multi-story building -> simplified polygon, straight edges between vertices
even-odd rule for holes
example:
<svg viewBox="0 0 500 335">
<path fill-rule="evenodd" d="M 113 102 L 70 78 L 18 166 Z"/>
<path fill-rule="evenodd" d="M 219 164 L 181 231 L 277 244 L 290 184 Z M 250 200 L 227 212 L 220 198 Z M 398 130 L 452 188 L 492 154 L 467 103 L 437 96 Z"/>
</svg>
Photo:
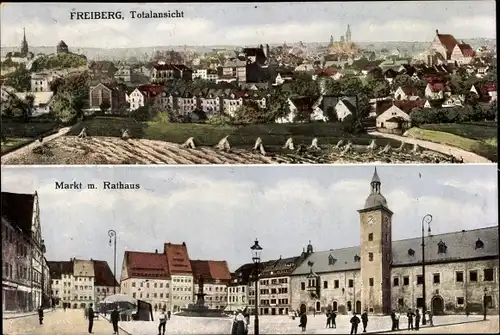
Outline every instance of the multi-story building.
<svg viewBox="0 0 500 335">
<path fill-rule="evenodd" d="M 228 285 L 231 280 L 231 275 L 227 263 L 224 261 L 200 260 L 192 260 L 191 265 L 193 273 L 194 285 L 194 292 L 195 294 L 199 292 L 199 284 L 202 280 L 204 292 L 206 294 L 205 299 L 205 303 L 209 308 L 216 309 L 226 309 L 228 302 Z"/>
<path fill-rule="evenodd" d="M 424 53 L 425 60 L 428 65 L 434 65 L 442 63 L 455 63 L 459 65 L 465 64 L 469 64 L 475 56 L 475 51 L 470 45 L 463 42 L 458 43 L 454 36 L 449 34 L 440 34 L 438 30 L 436 30 L 436 35 L 427 52 Z"/>
<path fill-rule="evenodd" d="M 167 257 L 165 253 L 159 253 L 157 249 L 154 253 L 144 252 L 126 251 L 123 262 L 120 284 L 121 288 L 121 293 L 132 297 L 136 299 L 143 300 L 151 304 L 155 310 L 162 308 L 167 310 L 171 310 L 171 306 L 170 302 L 171 298 L 171 286 L 170 274 L 168 270 Z"/>
<path fill-rule="evenodd" d="M 359 210 L 361 229 L 361 246 L 310 253 L 307 259 L 292 274 L 291 294 L 292 308 L 305 312 L 313 310 L 320 311 L 331 309 L 341 313 L 366 310 L 370 313 L 379 314 L 388 313 L 392 310 L 424 307 L 422 289 L 424 281 L 427 288 L 425 299 L 427 308 L 435 314 L 465 312 L 482 312 L 484 303 L 489 310 L 498 313 L 499 277 L 498 226 L 434 235 L 425 236 L 425 250 L 426 278 L 422 276 L 422 259 L 421 238 L 392 241 L 393 212 L 389 208 L 386 198 L 382 195 L 380 178 L 375 170 L 371 183 L 371 192 L 367 198 L 364 207 Z"/>
<path fill-rule="evenodd" d="M 164 243 L 164 253 L 167 258 L 168 269 L 171 279 L 171 298 L 170 300 L 172 311 L 175 312 L 179 311 L 183 308 L 187 308 L 190 303 L 193 303 L 194 299 L 193 290 L 193 273 L 185 241 L 181 244 Z"/>
<path fill-rule="evenodd" d="M 3 262 L 2 283 L 3 310 L 32 310 L 41 306 L 50 306 L 51 297 L 46 282 L 50 282 L 50 276 L 47 270 L 47 264 L 44 256 L 45 246 L 42 238 L 38 197 L 38 193 L 30 194 L 22 194 L 1 192 L 2 220 L 2 258 Z"/>
<path fill-rule="evenodd" d="M 160 83 L 175 79 L 182 79 L 187 81 L 192 80 L 193 76 L 193 70 L 182 64 L 159 64 L 155 65 L 151 71 L 151 78 L 152 82 L 156 83 Z"/>
<path fill-rule="evenodd" d="M 209 90 L 205 96 L 200 97 L 199 101 L 200 103 L 200 109 L 206 114 L 208 118 L 215 116 L 220 115 L 221 111 L 221 104 L 222 98 L 220 97 L 216 94 L 216 90 Z"/>
<path fill-rule="evenodd" d="M 51 92 L 50 83 L 55 79 L 53 75 L 46 73 L 34 73 L 31 77 L 31 91 L 34 92 Z"/>
<path fill-rule="evenodd" d="M 219 77 L 216 69 L 198 69 L 193 72 L 192 78 L 195 79 L 200 79 L 209 81 L 214 82 L 216 82 Z"/>
<path fill-rule="evenodd" d="M 166 94 L 162 85 L 149 84 L 138 86 L 128 97 L 128 101 L 130 105 L 130 111 L 134 111 L 140 107 L 147 105 L 162 106 L 162 99 L 166 99 Z"/>
<path fill-rule="evenodd" d="M 250 307 L 249 294 L 249 290 L 250 276 L 253 274 L 256 267 L 254 263 L 248 263 L 241 266 L 233 273 L 231 275 L 231 282 L 228 286 L 228 303 L 227 310 L 231 311 L 235 311 L 240 309 L 251 308 L 256 303 L 253 299 L 253 305 Z"/>
<path fill-rule="evenodd" d="M 122 81 L 126 83 L 130 83 L 131 81 L 131 70 L 130 66 L 120 66 L 117 71 L 116 73 L 115 71 L 114 77 L 117 81 L 118 80 Z"/>
<path fill-rule="evenodd" d="M 101 110 L 101 107 L 106 106 L 106 112 L 110 112 L 114 113 L 119 112 L 126 107 L 127 109 L 126 92 L 121 90 L 119 87 L 109 84 L 99 83 L 98 85 L 90 87 L 89 100 L 89 104 L 90 110 L 97 111 Z"/>
<path fill-rule="evenodd" d="M 96 306 L 108 296 L 115 293 L 119 293 L 119 286 L 107 262 L 98 260 L 82 260 L 72 259 L 68 261 L 52 261 L 48 262 L 51 278 L 51 286 L 53 301 L 55 307 L 79 308 L 88 307 L 91 302 Z"/>
</svg>

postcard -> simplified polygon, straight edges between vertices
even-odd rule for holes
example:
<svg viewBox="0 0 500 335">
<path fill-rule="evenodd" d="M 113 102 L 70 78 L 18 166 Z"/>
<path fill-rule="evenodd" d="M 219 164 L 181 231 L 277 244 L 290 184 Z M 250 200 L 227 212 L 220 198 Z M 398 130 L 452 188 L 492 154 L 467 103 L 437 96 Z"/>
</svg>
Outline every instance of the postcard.
<svg viewBox="0 0 500 335">
<path fill-rule="evenodd" d="M 2 164 L 27 165 L 96 164 L 310 164 L 333 163 L 497 163 L 497 141 L 496 14 L 494 1 L 387 2 L 366 2 L 186 4 L 182 3 L 111 3 L 95 4 L 73 3 L 1 4 L 1 64 Z"/>
<path fill-rule="evenodd" d="M 367 331 L 373 333 L 414 329 L 426 333 L 498 333 L 499 279 L 497 178 L 495 165 L 336 165 L 291 166 L 137 167 L 2 167 L 2 246 L 3 334 L 109 334 L 113 331 L 133 335 L 178 334 L 329 334 Z"/>
</svg>

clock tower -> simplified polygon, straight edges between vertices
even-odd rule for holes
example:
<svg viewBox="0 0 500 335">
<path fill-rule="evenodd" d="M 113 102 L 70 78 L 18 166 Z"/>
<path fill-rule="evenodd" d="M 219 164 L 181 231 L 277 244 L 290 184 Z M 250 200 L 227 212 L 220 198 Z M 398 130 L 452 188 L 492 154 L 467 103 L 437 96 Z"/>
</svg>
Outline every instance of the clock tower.
<svg viewBox="0 0 500 335">
<path fill-rule="evenodd" d="M 370 184 L 371 191 L 365 202 L 364 208 L 358 211 L 360 215 L 361 233 L 360 249 L 361 257 L 361 270 L 362 288 L 361 293 L 362 309 L 375 314 L 388 314 L 391 310 L 391 294 L 390 277 L 392 257 L 392 212 L 388 207 L 387 202 L 381 191 L 381 182 L 376 167 Z"/>
</svg>

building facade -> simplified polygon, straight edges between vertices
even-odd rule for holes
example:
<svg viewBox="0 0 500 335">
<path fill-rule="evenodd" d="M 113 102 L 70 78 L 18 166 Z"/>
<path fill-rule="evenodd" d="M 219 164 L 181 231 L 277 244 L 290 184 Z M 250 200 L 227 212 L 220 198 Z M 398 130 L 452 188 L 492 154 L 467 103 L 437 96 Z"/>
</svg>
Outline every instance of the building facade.
<svg viewBox="0 0 500 335">
<path fill-rule="evenodd" d="M 126 93 L 119 88 L 115 86 L 103 83 L 99 83 L 99 84 L 90 88 L 89 97 L 89 106 L 91 110 L 101 110 L 102 107 L 105 107 L 105 112 L 110 112 L 114 113 L 119 112 L 127 108 Z"/>
<path fill-rule="evenodd" d="M 429 234 L 425 239 L 426 277 L 422 276 L 422 259 L 421 238 L 392 241 L 393 214 L 381 190 L 381 182 L 376 169 L 371 182 L 371 191 L 363 208 L 359 210 L 361 229 L 361 246 L 311 253 L 307 258 L 292 274 L 291 295 L 292 308 L 303 312 L 333 310 L 342 313 L 367 311 L 374 314 L 386 314 L 393 310 L 405 311 L 409 308 L 423 308 L 424 302 L 422 294 L 424 279 L 426 288 L 425 304 L 434 314 L 476 312 L 482 312 L 485 303 L 490 313 L 498 313 L 498 288 L 499 272 L 498 249 L 498 226 L 434 235 Z"/>
<path fill-rule="evenodd" d="M 231 275 L 227 263 L 224 261 L 198 260 L 191 260 L 191 266 L 193 271 L 194 289 L 195 294 L 199 293 L 199 285 L 202 281 L 204 293 L 206 294 L 205 299 L 205 305 L 213 309 L 226 309 L 228 302 L 228 286 L 231 280 Z"/>
</svg>

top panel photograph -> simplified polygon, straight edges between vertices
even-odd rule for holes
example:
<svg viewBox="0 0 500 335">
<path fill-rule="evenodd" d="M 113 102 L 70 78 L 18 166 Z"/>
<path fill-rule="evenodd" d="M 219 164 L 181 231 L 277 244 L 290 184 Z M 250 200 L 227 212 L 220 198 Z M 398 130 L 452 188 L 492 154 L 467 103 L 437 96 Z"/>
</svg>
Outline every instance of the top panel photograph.
<svg viewBox="0 0 500 335">
<path fill-rule="evenodd" d="M 144 164 L 314 164 L 337 163 L 497 163 L 497 88 L 496 9 L 493 1 L 386 2 L 177 4 L 81 3 L 10 3 L 1 5 L 1 165 Z"/>
</svg>

